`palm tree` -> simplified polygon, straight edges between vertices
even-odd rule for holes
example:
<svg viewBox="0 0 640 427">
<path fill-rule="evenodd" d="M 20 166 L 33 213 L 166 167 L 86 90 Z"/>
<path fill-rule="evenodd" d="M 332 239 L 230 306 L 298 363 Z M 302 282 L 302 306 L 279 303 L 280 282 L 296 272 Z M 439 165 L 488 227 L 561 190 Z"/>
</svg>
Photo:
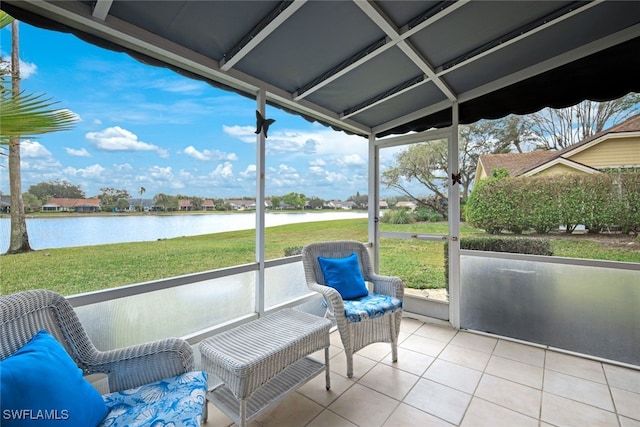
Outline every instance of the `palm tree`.
<svg viewBox="0 0 640 427">
<path fill-rule="evenodd" d="M 141 211 L 144 211 L 143 204 L 142 196 L 146 191 L 145 187 L 143 187 L 141 186 L 139 190 L 140 200 L 140 205 Z"/>
<path fill-rule="evenodd" d="M 20 89 L 19 45 L 18 22 L 4 12 L 0 10 L 0 29 L 11 23 L 12 29 L 12 42 L 11 65 L 9 70 L 3 63 L 2 72 L 2 79 L 0 87 L 0 122 L 2 126 L 0 132 L 0 144 L 8 146 L 9 175 L 11 198 L 11 210 L 10 241 L 9 247 L 6 253 L 11 254 L 31 251 L 26 225 L 21 186 L 20 155 L 20 139 L 26 136 L 34 136 L 71 128 L 77 119 L 71 111 L 50 108 L 54 103 L 47 99 L 43 99 L 41 95 L 24 94 Z M 7 71 L 10 76 L 11 89 L 5 88 Z"/>
</svg>

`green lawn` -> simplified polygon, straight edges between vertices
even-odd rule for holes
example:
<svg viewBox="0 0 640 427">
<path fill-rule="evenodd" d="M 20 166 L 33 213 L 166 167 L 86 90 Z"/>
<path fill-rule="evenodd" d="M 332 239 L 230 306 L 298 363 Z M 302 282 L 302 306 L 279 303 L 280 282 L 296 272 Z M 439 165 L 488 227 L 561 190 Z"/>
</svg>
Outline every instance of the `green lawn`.
<svg viewBox="0 0 640 427">
<path fill-rule="evenodd" d="M 1 293 L 6 294 L 27 289 L 46 288 L 68 295 L 237 265 L 255 262 L 255 234 L 253 230 L 231 232 L 144 242 L 42 250 L 25 254 L 0 256 Z M 444 288 L 444 243 L 413 240 L 381 239 L 381 273 L 400 276 L 408 286 L 415 288 Z M 351 219 L 295 224 L 266 228 L 266 259 L 283 258 L 285 248 L 322 240 L 350 239 L 367 242 L 367 219 Z M 640 262 L 640 252 L 621 249 L 604 249 L 594 242 L 565 239 L 551 240 L 554 254 L 560 256 Z M 429 234 L 445 234 L 447 229 L 446 223 L 417 223 L 405 225 L 381 224 L 382 230 Z M 462 236 L 483 232 L 463 225 Z"/>
</svg>

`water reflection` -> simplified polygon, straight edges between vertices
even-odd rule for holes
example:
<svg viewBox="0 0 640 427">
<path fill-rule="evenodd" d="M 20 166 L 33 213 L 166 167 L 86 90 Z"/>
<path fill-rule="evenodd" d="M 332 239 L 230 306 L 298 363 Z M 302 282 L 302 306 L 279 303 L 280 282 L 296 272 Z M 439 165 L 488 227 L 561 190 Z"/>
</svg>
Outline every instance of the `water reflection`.
<svg viewBox="0 0 640 427">
<path fill-rule="evenodd" d="M 27 228 L 32 249 L 42 249 L 142 241 L 152 241 L 160 239 L 251 229 L 255 228 L 255 212 L 248 213 L 175 215 L 168 216 L 150 215 L 128 216 L 75 216 L 67 217 L 27 218 Z M 266 213 L 265 222 L 267 227 L 294 223 L 368 217 L 366 212 L 342 212 L 302 213 Z M 5 253 L 9 246 L 10 218 L 0 218 L 0 253 Z"/>
</svg>

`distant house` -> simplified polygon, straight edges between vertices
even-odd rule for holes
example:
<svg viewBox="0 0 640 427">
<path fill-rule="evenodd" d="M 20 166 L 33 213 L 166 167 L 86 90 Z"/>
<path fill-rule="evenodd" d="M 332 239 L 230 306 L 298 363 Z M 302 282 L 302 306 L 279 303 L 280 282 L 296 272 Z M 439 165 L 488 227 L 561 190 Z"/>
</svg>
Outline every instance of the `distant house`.
<svg viewBox="0 0 640 427">
<path fill-rule="evenodd" d="M 624 122 L 596 134 L 562 150 L 542 151 L 536 151 L 528 153 L 515 153 L 480 155 L 476 171 L 476 180 L 491 176 L 494 169 L 505 168 L 511 177 L 564 173 L 584 173 L 588 174 L 599 173 L 613 169 L 638 171 L 640 167 L 640 114 L 632 117 Z"/>
<path fill-rule="evenodd" d="M 255 210 L 256 208 L 256 204 L 255 200 L 239 199 L 229 199 L 225 201 L 225 203 L 230 205 L 233 210 Z"/>
<path fill-rule="evenodd" d="M 215 204 L 213 200 L 209 199 L 205 199 L 202 204 L 202 209 L 206 211 L 215 210 Z"/>
<path fill-rule="evenodd" d="M 89 199 L 71 198 L 53 198 L 46 201 L 48 202 L 41 207 L 42 212 L 96 212 L 100 210 L 100 200 L 96 198 Z"/>
<path fill-rule="evenodd" d="M 379 203 L 379 208 L 382 209 L 387 209 L 389 206 L 387 201 L 385 200 L 380 200 Z"/>
<path fill-rule="evenodd" d="M 144 199 L 142 198 L 130 198 L 128 201 L 129 205 L 128 210 L 131 211 L 135 211 L 141 207 L 142 207 L 143 211 L 147 212 L 153 209 L 154 205 L 154 200 L 149 198 Z"/>
<path fill-rule="evenodd" d="M 328 208 L 349 210 L 354 208 L 356 204 L 352 201 L 342 201 L 334 200 L 326 203 L 326 205 Z"/>
<path fill-rule="evenodd" d="M 190 200 L 188 199 L 180 199 L 178 203 L 179 210 L 182 211 L 189 211 L 193 209 L 193 206 Z"/>
<path fill-rule="evenodd" d="M 10 211 L 11 203 L 11 199 L 10 195 L 0 195 L 0 212 L 3 213 L 9 213 Z"/>
</svg>

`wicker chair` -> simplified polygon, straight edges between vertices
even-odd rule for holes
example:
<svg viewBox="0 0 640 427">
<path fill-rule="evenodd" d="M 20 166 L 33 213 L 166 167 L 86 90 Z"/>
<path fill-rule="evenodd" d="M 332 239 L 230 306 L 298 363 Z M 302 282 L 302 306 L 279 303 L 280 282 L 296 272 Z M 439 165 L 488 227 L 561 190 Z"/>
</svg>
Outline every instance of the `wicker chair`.
<svg viewBox="0 0 640 427">
<path fill-rule="evenodd" d="M 379 275 L 374 272 L 368 251 L 364 244 L 354 241 L 329 241 L 309 244 L 302 249 L 302 256 L 307 286 L 312 290 L 322 294 L 327 308 L 326 316 L 335 320 L 345 351 L 347 362 L 347 376 L 351 378 L 353 374 L 353 354 L 371 343 L 380 342 L 391 342 L 392 360 L 397 362 L 397 341 L 402 315 L 402 301 L 404 293 L 404 285 L 400 278 Z M 374 316 L 354 316 L 350 313 L 352 301 L 344 301 L 337 290 L 325 284 L 324 277 L 318 260 L 319 256 L 330 258 L 342 258 L 348 256 L 355 252 L 358 256 L 361 270 L 364 280 L 373 284 L 373 290 L 365 299 L 372 297 L 377 297 L 390 302 L 389 306 L 379 311 Z"/>
<path fill-rule="evenodd" d="M 85 375 L 100 373 L 108 375 L 109 392 L 113 393 L 128 390 L 179 375 L 194 371 L 193 349 L 186 341 L 178 338 L 170 338 L 124 348 L 105 351 L 98 350 L 91 341 L 70 304 L 63 296 L 49 290 L 31 290 L 0 297 L 0 360 L 4 360 L 22 347 L 40 330 L 45 329 L 62 345 L 73 360 Z"/>
</svg>

